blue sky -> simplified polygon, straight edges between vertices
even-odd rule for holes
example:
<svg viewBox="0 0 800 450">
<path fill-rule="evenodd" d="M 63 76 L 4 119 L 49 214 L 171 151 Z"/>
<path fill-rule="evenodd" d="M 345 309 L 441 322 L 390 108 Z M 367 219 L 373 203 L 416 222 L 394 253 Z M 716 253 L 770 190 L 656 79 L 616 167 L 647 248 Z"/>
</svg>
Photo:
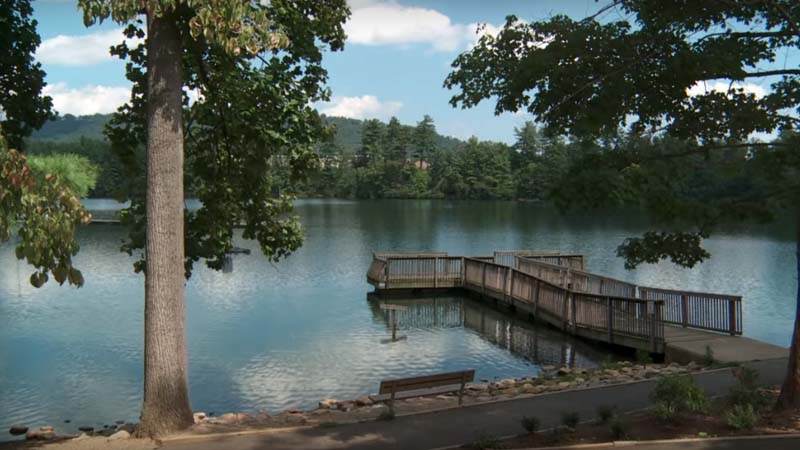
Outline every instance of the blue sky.
<svg viewBox="0 0 800 450">
<path fill-rule="evenodd" d="M 427 1 L 351 0 L 353 16 L 346 26 L 349 38 L 344 52 L 327 53 L 324 64 L 330 73 L 330 84 L 334 97 L 332 103 L 318 106 L 324 113 L 360 118 L 377 118 L 385 120 L 395 114 L 403 123 L 412 124 L 428 113 L 433 117 L 440 133 L 465 138 L 474 135 L 484 139 L 512 142 L 514 129 L 530 117 L 522 114 L 505 114 L 496 118 L 491 104 L 484 104 L 470 110 L 453 109 L 448 103 L 451 93 L 442 87 L 451 62 L 474 41 L 476 23 L 500 26 L 507 14 L 515 14 L 529 21 L 561 13 L 583 18 L 598 8 L 595 0 L 538 1 L 524 0 L 431 0 Z M 112 111 L 127 98 L 129 86 L 124 77 L 124 65 L 108 55 L 107 49 L 111 44 L 121 41 L 120 25 L 109 23 L 85 28 L 75 0 L 34 0 L 33 5 L 43 43 L 36 55 L 47 73 L 47 93 L 53 97 L 59 113 L 86 114 Z"/>
<path fill-rule="evenodd" d="M 324 64 L 329 71 L 333 98 L 329 104 L 317 105 L 322 113 L 362 119 L 375 118 L 386 120 L 394 114 L 405 124 L 415 124 L 425 113 L 433 116 L 439 133 L 464 138 L 474 135 L 482 139 L 509 142 L 514 141 L 514 128 L 531 119 L 531 115 L 520 113 L 495 116 L 491 101 L 469 110 L 454 109 L 447 103 L 452 93 L 442 87 L 451 62 L 474 42 L 476 25 L 485 22 L 488 33 L 498 29 L 509 13 L 528 21 L 545 19 L 557 14 L 566 14 L 575 18 L 582 18 L 594 13 L 607 2 L 591 0 L 348 0 L 353 13 L 345 27 L 348 39 L 345 51 L 327 54 Z M 76 0 L 34 0 L 33 5 L 42 42 L 36 56 L 47 73 L 48 86 L 45 93 L 53 97 L 56 110 L 63 114 L 86 114 L 111 112 L 129 97 L 129 86 L 124 77 L 124 64 L 108 55 L 108 47 L 121 41 L 120 25 L 109 22 L 89 28 L 84 27 Z M 761 96 L 772 80 L 763 78 L 741 85 Z M 695 94 L 710 90 L 726 90 L 729 83 L 722 81 L 693 87 L 689 92 Z M 603 14 L 603 20 L 612 20 L 620 13 L 613 9 Z"/>
</svg>

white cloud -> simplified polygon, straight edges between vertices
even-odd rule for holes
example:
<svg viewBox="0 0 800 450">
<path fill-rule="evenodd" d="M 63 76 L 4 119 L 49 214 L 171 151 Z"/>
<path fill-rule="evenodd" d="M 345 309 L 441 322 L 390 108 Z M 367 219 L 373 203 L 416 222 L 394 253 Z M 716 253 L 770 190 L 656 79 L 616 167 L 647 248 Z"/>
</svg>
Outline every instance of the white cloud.
<svg viewBox="0 0 800 450">
<path fill-rule="evenodd" d="M 57 65 L 82 66 L 92 65 L 109 61 L 116 59 L 109 54 L 110 47 L 121 43 L 124 38 L 121 28 L 107 31 L 103 31 L 82 35 L 59 35 L 43 41 L 36 52 L 36 58 L 44 64 Z M 127 40 L 129 46 L 139 45 L 140 39 Z"/>
<path fill-rule="evenodd" d="M 381 102 L 376 96 L 370 95 L 362 95 L 364 96 L 346 97 L 333 97 L 329 103 L 323 103 L 318 106 L 321 113 L 331 116 L 335 116 L 346 117 L 356 119 L 363 119 L 376 118 L 385 120 L 398 112 L 402 106 L 402 102 L 392 101 Z"/>
<path fill-rule="evenodd" d="M 477 23 L 463 24 L 453 23 L 449 17 L 435 10 L 427 8 L 404 6 L 392 0 L 380 1 L 358 0 L 349 0 L 353 15 L 345 25 L 345 30 L 348 36 L 348 43 L 363 45 L 388 45 L 403 46 L 411 44 L 425 44 L 438 51 L 451 51 L 462 50 L 473 45 L 479 36 L 476 32 L 479 28 Z M 499 28 L 490 24 L 480 33 L 496 33 Z"/>
<path fill-rule="evenodd" d="M 719 80 L 718 81 L 706 82 L 698 82 L 687 90 L 687 94 L 690 96 L 702 95 L 711 92 L 719 92 L 724 93 L 728 92 L 729 88 L 734 89 L 743 89 L 745 93 L 751 93 L 760 98 L 767 94 L 766 89 L 759 85 L 754 83 L 746 83 L 734 82 L 731 86 L 731 82 Z"/>
<path fill-rule="evenodd" d="M 46 85 L 42 94 L 52 96 L 55 110 L 62 114 L 84 115 L 100 113 L 108 113 L 113 112 L 130 98 L 130 87 L 116 87 L 89 85 L 79 88 L 70 88 L 63 82 Z"/>
</svg>

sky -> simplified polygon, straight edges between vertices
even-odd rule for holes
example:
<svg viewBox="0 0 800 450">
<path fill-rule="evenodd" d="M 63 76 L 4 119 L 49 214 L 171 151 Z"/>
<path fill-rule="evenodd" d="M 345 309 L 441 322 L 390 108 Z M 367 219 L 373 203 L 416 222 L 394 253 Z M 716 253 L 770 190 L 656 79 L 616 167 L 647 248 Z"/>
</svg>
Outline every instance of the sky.
<svg viewBox="0 0 800 450">
<path fill-rule="evenodd" d="M 485 24 L 488 32 L 499 29 L 507 15 L 513 14 L 527 21 L 546 19 L 557 14 L 565 14 L 577 19 L 593 14 L 605 3 L 592 0 L 348 0 L 353 14 L 344 27 L 348 37 L 344 51 L 326 53 L 323 64 L 329 71 L 329 86 L 334 94 L 330 103 L 316 105 L 322 113 L 359 119 L 377 118 L 385 121 L 396 115 L 404 124 L 414 124 L 426 114 L 432 115 L 439 133 L 462 138 L 473 136 L 486 140 L 514 142 L 514 129 L 533 117 L 526 113 L 494 115 L 494 103 L 486 102 L 468 110 L 454 108 L 447 103 L 454 92 L 443 88 L 443 82 L 455 57 L 475 44 L 477 24 Z M 43 41 L 35 56 L 47 73 L 45 93 L 53 98 L 55 108 L 59 113 L 76 115 L 112 112 L 128 99 L 130 86 L 124 77 L 124 64 L 109 55 L 108 48 L 122 40 L 121 26 L 110 22 L 85 28 L 75 0 L 33 0 L 34 14 Z M 693 87 L 696 92 L 718 86 Z M 752 85 L 753 92 L 764 91 L 757 85 Z M 605 14 L 612 16 L 619 13 L 612 10 Z"/>
<path fill-rule="evenodd" d="M 387 120 L 394 115 L 404 124 L 414 124 L 426 114 L 433 116 L 438 132 L 463 139 L 475 135 L 482 139 L 509 142 L 514 140 L 514 130 L 532 117 L 520 113 L 495 116 L 492 103 L 485 103 L 469 110 L 454 109 L 448 102 L 453 93 L 442 86 L 453 60 L 475 42 L 477 24 L 485 23 L 490 31 L 500 26 L 509 13 L 527 20 L 543 19 L 562 13 L 581 18 L 597 10 L 596 0 L 496 0 L 489 2 L 481 0 L 349 0 L 353 15 L 345 26 L 348 38 L 344 51 L 326 53 L 323 64 L 329 71 L 332 102 L 316 106 L 325 114 L 362 119 L 375 118 Z M 55 108 L 60 114 L 88 114 L 112 112 L 129 97 L 129 84 L 124 77 L 124 64 L 109 55 L 108 48 L 122 40 L 120 24 L 108 23 L 85 28 L 76 0 L 33 0 L 34 14 L 42 42 L 35 56 L 47 73 L 45 93 L 53 97 Z"/>
</svg>

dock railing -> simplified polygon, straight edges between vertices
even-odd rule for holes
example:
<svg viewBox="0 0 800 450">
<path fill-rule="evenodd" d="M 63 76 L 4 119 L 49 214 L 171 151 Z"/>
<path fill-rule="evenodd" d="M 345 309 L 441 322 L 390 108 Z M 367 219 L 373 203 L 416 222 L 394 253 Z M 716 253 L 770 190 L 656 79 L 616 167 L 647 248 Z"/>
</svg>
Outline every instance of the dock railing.
<svg viewBox="0 0 800 450">
<path fill-rule="evenodd" d="M 654 300 L 663 301 L 665 305 L 664 314 L 664 319 L 666 323 L 676 324 L 681 326 L 728 333 L 732 335 L 742 335 L 742 297 L 738 296 L 644 287 L 639 287 L 639 297 L 645 300 Z"/>
</svg>

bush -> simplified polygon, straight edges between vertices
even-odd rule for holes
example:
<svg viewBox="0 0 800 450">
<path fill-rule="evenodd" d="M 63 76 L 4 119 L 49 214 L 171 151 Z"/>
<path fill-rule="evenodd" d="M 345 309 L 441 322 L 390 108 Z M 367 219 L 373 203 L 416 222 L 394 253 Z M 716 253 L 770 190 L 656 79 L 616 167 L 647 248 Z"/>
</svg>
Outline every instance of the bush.
<svg viewBox="0 0 800 450">
<path fill-rule="evenodd" d="M 473 447 L 479 450 L 486 450 L 498 448 L 500 444 L 500 440 L 495 436 L 485 432 L 481 432 L 477 439 L 473 444 Z"/>
<path fill-rule="evenodd" d="M 687 375 L 678 375 L 674 376 L 667 376 L 659 379 L 651 395 L 651 399 L 655 404 L 655 413 L 660 419 L 672 421 L 678 419 L 682 414 L 701 412 L 706 409 L 707 403 L 705 392 L 697 386 L 692 377 Z"/>
<path fill-rule="evenodd" d="M 743 404 L 738 404 L 725 414 L 726 423 L 732 428 L 736 430 L 748 430 L 753 428 L 756 424 L 758 420 L 758 416 L 751 404 L 741 405 Z"/>
<path fill-rule="evenodd" d="M 597 407 L 597 412 L 598 418 L 601 423 L 607 423 L 614 417 L 615 407 L 607 405 L 601 405 Z"/>
<path fill-rule="evenodd" d="M 395 418 L 395 414 L 393 410 L 389 409 L 385 410 L 383 410 L 379 415 L 376 420 L 383 421 L 387 421 L 392 420 Z"/>
<path fill-rule="evenodd" d="M 770 400 L 760 389 L 758 383 L 758 372 L 752 368 L 741 367 L 734 370 L 734 374 L 737 380 L 737 384 L 731 387 L 728 394 L 728 402 L 732 407 L 739 406 L 751 406 L 756 412 L 768 405 Z"/>
<path fill-rule="evenodd" d="M 627 424 L 622 418 L 618 417 L 614 417 L 610 425 L 610 433 L 613 439 L 617 439 L 616 440 L 625 438 L 627 435 Z"/>
<path fill-rule="evenodd" d="M 713 351 L 709 345 L 706 345 L 705 352 L 705 354 L 703 358 L 703 365 L 707 366 L 708 367 L 713 366 L 715 362 L 714 355 Z"/>
<path fill-rule="evenodd" d="M 562 425 L 566 426 L 566 427 L 571 429 L 575 429 L 580 421 L 579 413 L 575 412 L 566 412 L 562 414 L 561 421 Z"/>
<path fill-rule="evenodd" d="M 534 433 L 539 430 L 540 425 L 540 421 L 537 417 L 533 417 L 523 416 L 521 423 L 524 429 L 529 433 Z"/>
<path fill-rule="evenodd" d="M 642 364 L 652 364 L 653 362 L 652 355 L 648 352 L 640 349 L 636 351 L 636 359 L 637 363 Z"/>
</svg>

